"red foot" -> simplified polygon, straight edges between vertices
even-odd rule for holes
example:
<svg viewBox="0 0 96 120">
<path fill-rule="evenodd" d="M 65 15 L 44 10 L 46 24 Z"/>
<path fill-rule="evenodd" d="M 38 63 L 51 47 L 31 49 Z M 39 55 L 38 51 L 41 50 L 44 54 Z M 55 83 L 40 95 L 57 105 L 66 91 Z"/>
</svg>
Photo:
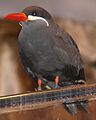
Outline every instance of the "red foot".
<svg viewBox="0 0 96 120">
<path fill-rule="evenodd" d="M 38 85 L 40 88 L 42 84 L 42 80 L 40 79 L 38 79 Z"/>
<path fill-rule="evenodd" d="M 55 80 L 55 84 L 58 85 L 60 79 L 59 76 L 56 76 Z"/>
</svg>

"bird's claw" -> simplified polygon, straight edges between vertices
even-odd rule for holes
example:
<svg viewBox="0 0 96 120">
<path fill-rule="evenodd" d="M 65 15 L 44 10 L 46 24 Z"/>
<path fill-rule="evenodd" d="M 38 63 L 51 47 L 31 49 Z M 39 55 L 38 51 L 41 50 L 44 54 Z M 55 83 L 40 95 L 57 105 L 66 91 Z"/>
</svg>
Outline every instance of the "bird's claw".
<svg viewBox="0 0 96 120">
<path fill-rule="evenodd" d="M 37 90 L 39 91 L 43 90 L 41 88 L 41 86 L 38 86 Z"/>
<path fill-rule="evenodd" d="M 56 89 L 61 87 L 57 84 L 59 83 L 55 84 L 57 83 L 53 81 L 49 81 L 45 79 L 44 80 L 43 78 L 42 83 L 45 87 L 45 88 L 50 89 Z"/>
<path fill-rule="evenodd" d="M 52 81 L 48 82 L 47 84 L 51 89 L 55 89 L 60 88 L 60 86 L 56 84 Z"/>
</svg>

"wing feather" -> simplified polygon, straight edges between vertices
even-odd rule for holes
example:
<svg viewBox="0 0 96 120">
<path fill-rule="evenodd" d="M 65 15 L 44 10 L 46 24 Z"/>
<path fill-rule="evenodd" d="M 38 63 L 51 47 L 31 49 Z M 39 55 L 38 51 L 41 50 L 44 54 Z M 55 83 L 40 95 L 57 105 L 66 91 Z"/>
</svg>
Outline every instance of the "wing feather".
<svg viewBox="0 0 96 120">
<path fill-rule="evenodd" d="M 59 60 L 63 63 L 65 67 L 64 67 L 66 75 L 68 76 L 72 76 L 74 79 L 74 77 L 78 79 L 85 79 L 84 71 L 84 67 L 80 53 L 78 48 L 77 45 L 73 39 L 69 34 L 65 32 L 60 29 L 59 33 L 58 31 L 57 33 L 54 37 L 53 35 L 54 39 L 53 37 L 54 44 L 54 48 L 53 46 L 56 55 L 57 55 Z"/>
</svg>

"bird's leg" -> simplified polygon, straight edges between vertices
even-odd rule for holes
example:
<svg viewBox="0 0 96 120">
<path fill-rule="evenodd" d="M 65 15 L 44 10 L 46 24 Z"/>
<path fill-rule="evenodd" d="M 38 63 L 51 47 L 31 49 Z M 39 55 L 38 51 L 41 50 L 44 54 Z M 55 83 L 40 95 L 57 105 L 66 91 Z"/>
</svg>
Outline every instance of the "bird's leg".
<svg viewBox="0 0 96 120">
<path fill-rule="evenodd" d="M 58 88 L 59 87 L 58 84 L 60 80 L 60 78 L 61 77 L 57 76 L 55 78 L 55 88 Z"/>
<path fill-rule="evenodd" d="M 38 91 L 41 91 L 42 90 L 41 85 L 42 87 L 42 80 L 40 79 L 38 79 Z"/>
<path fill-rule="evenodd" d="M 47 81 L 46 79 L 46 88 L 51 89 L 56 89 L 60 87 L 58 84 L 60 80 L 60 77 L 58 76 L 55 77 L 55 82 L 53 81 Z"/>
</svg>

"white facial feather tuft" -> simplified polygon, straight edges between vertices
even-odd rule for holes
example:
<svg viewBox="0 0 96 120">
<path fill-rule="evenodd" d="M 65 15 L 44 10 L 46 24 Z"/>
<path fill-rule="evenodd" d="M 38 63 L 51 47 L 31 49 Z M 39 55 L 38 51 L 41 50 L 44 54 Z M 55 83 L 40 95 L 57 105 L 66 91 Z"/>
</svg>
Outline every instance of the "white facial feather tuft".
<svg viewBox="0 0 96 120">
<path fill-rule="evenodd" d="M 47 20 L 42 17 L 35 16 L 29 15 L 28 16 L 28 20 L 33 20 L 31 21 L 36 20 L 44 20 L 42 21 L 46 22 L 47 26 L 49 26 L 49 24 Z"/>
</svg>

